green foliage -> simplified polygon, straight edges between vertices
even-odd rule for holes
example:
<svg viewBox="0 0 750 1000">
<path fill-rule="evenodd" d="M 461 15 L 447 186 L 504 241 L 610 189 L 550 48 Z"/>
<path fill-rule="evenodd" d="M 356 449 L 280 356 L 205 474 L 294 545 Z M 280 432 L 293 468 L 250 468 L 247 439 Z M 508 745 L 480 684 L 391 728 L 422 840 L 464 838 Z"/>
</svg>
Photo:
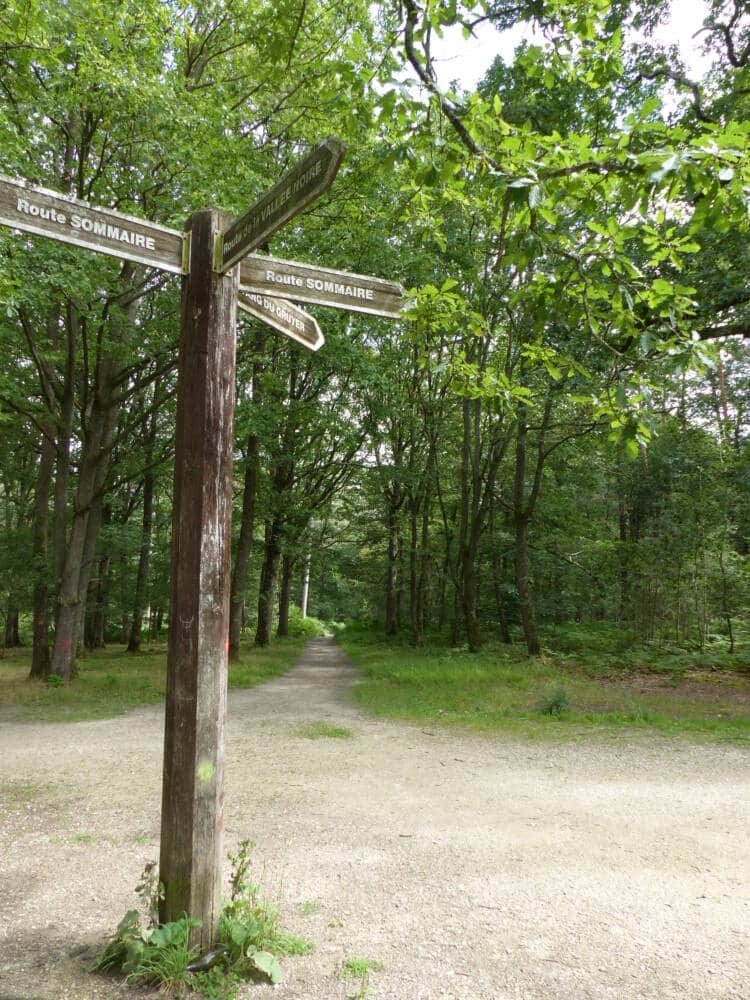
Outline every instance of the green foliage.
<svg viewBox="0 0 750 1000">
<path fill-rule="evenodd" d="M 207 955 L 199 957 L 196 949 L 189 947 L 190 930 L 200 923 L 187 917 L 163 924 L 158 923 L 158 904 L 164 893 L 154 864 L 147 865 L 136 890 L 148 915 L 145 925 L 138 910 L 129 911 L 119 924 L 115 934 L 97 959 L 94 970 L 121 973 L 128 983 L 135 985 L 159 985 L 166 991 L 183 992 L 188 989 L 201 993 L 210 1000 L 233 1000 L 241 983 L 261 978 L 276 984 L 283 978 L 279 957 L 309 954 L 312 944 L 280 928 L 278 908 L 261 897 L 259 884 L 253 880 L 250 869 L 252 843 L 242 840 L 236 854 L 230 857 L 232 868 L 230 878 L 231 898 L 224 906 L 220 916 L 217 945 Z"/>
<path fill-rule="evenodd" d="M 253 879 L 250 870 L 252 843 L 247 840 L 240 842 L 236 855 L 230 856 L 232 871 L 230 878 L 231 898 L 222 910 L 218 933 L 219 941 L 228 949 L 224 965 L 233 973 L 247 978 L 259 973 L 274 983 L 281 981 L 282 973 L 278 957 L 307 954 L 311 949 L 311 944 L 279 928 L 279 908 L 262 898 L 260 884 Z"/>
<path fill-rule="evenodd" d="M 207 1000 L 235 1000 L 239 989 L 245 981 L 239 974 L 216 967 L 204 972 L 194 973 L 191 978 L 191 987 L 198 992 Z"/>
<path fill-rule="evenodd" d="M 122 919 L 113 938 L 98 958 L 93 969 L 99 971 L 114 971 L 122 973 L 128 983 L 135 985 L 159 984 L 166 990 L 183 990 L 189 983 L 188 967 L 198 951 L 189 947 L 188 941 L 191 928 L 200 924 L 184 916 L 179 920 L 156 926 L 150 923 L 145 927 L 141 922 L 140 912 L 131 909 Z"/>
<path fill-rule="evenodd" d="M 515 639 L 530 606 L 543 630 L 591 628 L 581 648 L 552 644 L 552 658 L 590 678 L 625 670 L 657 668 L 672 678 L 744 661 L 749 613 L 750 454 L 747 443 L 748 347 L 735 337 L 714 351 L 703 337 L 746 333 L 750 323 L 747 69 L 731 56 L 744 50 L 742 18 L 720 32 L 710 20 L 701 36 L 714 61 L 709 76 L 687 84 L 674 53 L 649 42 L 630 52 L 630 25 L 654 27 L 666 3 L 553 2 L 368 4 L 360 0 L 239 4 L 229 18 L 153 0 L 128 0 L 113 10 L 100 0 L 28 6 L 7 0 L 0 21 L 0 50 L 7 54 L 0 104 L 0 168 L 9 173 L 179 228 L 191 211 L 211 202 L 233 212 L 246 208 L 315 138 L 336 132 L 350 143 L 346 163 L 330 196 L 273 239 L 273 252 L 394 278 L 410 289 L 408 322 L 393 325 L 367 316 L 326 313 L 326 348 L 313 357 L 246 321 L 239 339 L 235 511 L 245 470 L 256 472 L 256 547 L 244 599 L 255 604 L 265 541 L 273 536 L 296 574 L 311 556 L 311 600 L 319 618 L 386 618 L 385 579 L 392 582 L 389 630 L 427 647 L 450 624 L 455 651 L 468 637 L 467 595 L 476 594 L 476 633 Z M 156 636 L 168 601 L 178 280 L 146 281 L 101 256 L 0 231 L 0 417 L 6 446 L 0 461 L 0 608 L 20 606 L 28 638 L 34 584 L 47 583 L 53 609 L 58 575 L 52 551 L 30 558 L 42 431 L 73 447 L 64 536 L 75 512 L 89 511 L 91 498 L 80 496 L 94 401 L 112 405 L 116 439 L 97 458 L 103 518 L 87 601 L 87 641 L 99 642 L 93 621 L 103 615 L 107 642 L 118 641 L 136 602 L 146 471 L 155 477 L 151 570 L 140 598 Z M 27 654 L 10 651 L 0 669 L 0 704 L 19 717 L 101 718 L 163 698 L 163 668 L 154 661 L 99 653 L 85 660 L 74 685 L 20 683 Z M 494 63 L 475 92 L 441 93 L 430 70 L 430 37 L 462 26 L 467 53 L 476 42 L 468 25 L 482 20 L 502 29 L 535 24 L 534 40 Z M 230 685 L 243 687 L 278 674 L 293 645 L 230 665 Z M 289 632 L 299 640 L 323 634 L 324 625 L 291 609 Z M 597 621 L 619 622 L 621 640 L 593 655 Z M 526 545 L 530 596 L 522 595 L 513 561 Z M 425 74 L 418 89 L 406 83 L 404 58 Z M 541 676 L 525 708 L 554 680 Z M 417 56 L 399 50 L 409 31 Z M 508 687 L 522 687 L 508 668 Z"/>
<path fill-rule="evenodd" d="M 300 610 L 296 605 L 291 605 L 289 609 L 289 636 L 295 638 L 311 639 L 325 636 L 327 633 L 326 627 L 323 622 L 313 617 L 308 616 L 303 618 Z"/>
<path fill-rule="evenodd" d="M 342 964 L 342 974 L 347 977 L 356 978 L 360 978 L 367 975 L 370 971 L 381 971 L 385 968 L 383 964 L 377 960 L 357 958 L 351 958 L 346 960 Z"/>
<path fill-rule="evenodd" d="M 360 980 L 354 992 L 347 992 L 347 1000 L 365 1000 L 370 994 L 370 973 L 384 970 L 384 964 L 376 960 L 357 958 L 351 958 L 344 961 L 341 966 L 340 974 L 342 978 Z"/>
<path fill-rule="evenodd" d="M 137 985 L 144 984 L 157 984 L 166 991 L 183 990 L 189 983 L 188 967 L 197 955 L 197 949 L 189 947 L 189 937 L 191 928 L 198 926 L 200 922 L 184 917 L 179 920 L 157 926 L 149 932 L 142 932 L 141 936 L 144 946 L 142 950 L 129 952 L 127 961 L 122 967 L 127 974 L 126 981 Z"/>
<path fill-rule="evenodd" d="M 567 691 L 564 686 L 560 685 L 544 694 L 538 703 L 537 708 L 540 713 L 558 718 L 570 708 L 570 699 Z"/>
</svg>

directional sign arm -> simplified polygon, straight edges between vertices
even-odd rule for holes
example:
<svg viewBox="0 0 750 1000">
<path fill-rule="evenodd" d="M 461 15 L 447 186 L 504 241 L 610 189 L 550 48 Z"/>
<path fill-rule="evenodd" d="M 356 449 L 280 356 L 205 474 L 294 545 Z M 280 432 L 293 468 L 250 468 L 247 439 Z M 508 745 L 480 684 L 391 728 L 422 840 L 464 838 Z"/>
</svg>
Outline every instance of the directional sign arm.
<svg viewBox="0 0 750 1000">
<path fill-rule="evenodd" d="M 262 294 L 240 290 L 238 297 L 239 308 L 313 351 L 317 351 L 325 342 L 317 321 L 310 315 L 284 299 L 278 297 L 270 298 Z"/>
<path fill-rule="evenodd" d="M 393 318 L 400 318 L 404 305 L 404 292 L 401 284 L 378 278 L 265 256 L 251 254 L 242 261 L 240 267 L 240 285 L 243 290 L 261 293 L 273 297 L 282 296 L 301 302 L 323 305 L 335 308 Z"/>
<path fill-rule="evenodd" d="M 0 224 L 117 257 L 134 261 L 174 273 L 181 273 L 183 269 L 182 252 L 183 238 L 180 232 L 140 218 L 129 216 L 45 189 L 32 186 L 20 181 L 0 176 Z"/>
<path fill-rule="evenodd" d="M 223 235 L 221 254 L 221 271 L 225 272 L 242 258 L 262 244 L 277 230 L 323 194 L 332 184 L 344 156 L 346 146 L 338 138 L 330 137 L 315 146 L 245 213 L 236 219 Z"/>
</svg>

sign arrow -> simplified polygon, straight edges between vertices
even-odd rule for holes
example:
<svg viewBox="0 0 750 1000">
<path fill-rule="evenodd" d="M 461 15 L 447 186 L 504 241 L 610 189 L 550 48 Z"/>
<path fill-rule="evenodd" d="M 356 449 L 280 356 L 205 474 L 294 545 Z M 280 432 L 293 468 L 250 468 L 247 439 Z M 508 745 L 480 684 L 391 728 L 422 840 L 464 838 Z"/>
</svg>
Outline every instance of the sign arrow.
<svg viewBox="0 0 750 1000">
<path fill-rule="evenodd" d="M 265 256 L 251 255 L 243 260 L 240 267 L 240 285 L 243 290 L 263 293 L 269 296 L 288 296 L 296 301 L 305 302 L 392 318 L 400 318 L 405 294 L 400 284 L 378 278 Z"/>
<path fill-rule="evenodd" d="M 175 230 L 112 210 L 93 206 L 86 202 L 0 176 L 0 223 L 10 227 L 175 273 L 183 272 L 183 234 Z"/>
<path fill-rule="evenodd" d="M 223 273 L 241 259 L 268 239 L 273 233 L 323 194 L 332 184 L 344 156 L 345 146 L 339 139 L 332 137 L 317 144 L 265 194 L 224 232 L 218 269 Z"/>
<path fill-rule="evenodd" d="M 316 319 L 284 299 L 277 297 L 272 298 L 260 293 L 246 291 L 241 289 L 238 296 L 238 304 L 239 308 L 313 351 L 317 351 L 324 343 L 324 338 Z"/>
</svg>

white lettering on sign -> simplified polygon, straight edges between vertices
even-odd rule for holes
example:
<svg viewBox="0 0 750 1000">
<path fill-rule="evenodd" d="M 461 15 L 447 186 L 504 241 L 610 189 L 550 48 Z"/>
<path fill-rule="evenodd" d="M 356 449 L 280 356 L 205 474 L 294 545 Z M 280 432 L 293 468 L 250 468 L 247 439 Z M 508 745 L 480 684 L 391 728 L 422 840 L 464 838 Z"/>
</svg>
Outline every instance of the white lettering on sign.
<svg viewBox="0 0 750 1000">
<path fill-rule="evenodd" d="M 243 215 L 236 219 L 223 235 L 222 248 L 222 270 L 226 270 L 322 194 L 331 184 L 343 157 L 344 147 L 339 140 L 331 137 L 318 145 L 283 177 L 254 205 Z"/>
<path fill-rule="evenodd" d="M 353 284 L 346 284 L 339 282 L 308 277 L 304 279 L 297 275 L 279 272 L 269 268 L 265 270 L 266 281 L 275 284 L 307 289 L 361 300 L 372 301 L 374 297 L 373 289 Z"/>
<path fill-rule="evenodd" d="M 17 211 L 22 213 L 41 218 L 64 225 L 66 221 L 66 216 L 52 208 L 44 208 L 30 202 L 24 198 L 18 198 L 17 205 Z"/>
<path fill-rule="evenodd" d="M 248 234 L 256 230 L 264 223 L 278 213 L 290 199 L 293 196 L 316 180 L 323 170 L 323 161 L 319 159 L 271 199 L 262 204 L 259 210 L 244 221 L 240 229 L 226 240 L 224 246 L 225 253 L 230 253 L 243 241 Z"/>
<path fill-rule="evenodd" d="M 295 287 L 303 287 L 303 278 L 294 275 L 279 273 L 269 269 L 266 272 L 266 280 L 273 283 L 287 285 Z"/>
<path fill-rule="evenodd" d="M 306 281 L 307 287 L 312 290 L 359 299 L 373 300 L 373 289 L 361 287 L 363 286 L 345 284 L 337 282 L 308 277 Z"/>
<path fill-rule="evenodd" d="M 246 293 L 246 297 L 260 307 L 264 309 L 280 321 L 292 327 L 300 332 L 304 333 L 306 328 L 304 323 L 299 317 L 288 310 L 276 300 L 267 297 L 257 293 Z"/>
<path fill-rule="evenodd" d="M 132 246 L 152 250 L 156 249 L 154 238 L 122 226 L 118 226 L 74 213 L 69 217 L 53 208 L 44 207 L 24 197 L 18 197 L 16 208 L 18 212 L 33 217 L 37 217 L 63 226 L 67 225 L 74 230 L 93 234 L 115 242 L 126 243 Z"/>
</svg>

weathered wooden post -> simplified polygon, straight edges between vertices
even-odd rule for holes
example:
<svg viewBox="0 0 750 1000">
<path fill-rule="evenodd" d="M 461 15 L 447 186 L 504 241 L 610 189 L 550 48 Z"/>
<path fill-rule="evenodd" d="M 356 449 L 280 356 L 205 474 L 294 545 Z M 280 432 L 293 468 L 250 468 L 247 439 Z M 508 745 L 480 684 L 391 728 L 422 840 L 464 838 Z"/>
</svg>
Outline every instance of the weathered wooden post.
<svg viewBox="0 0 750 1000">
<path fill-rule="evenodd" d="M 219 275 L 214 269 L 214 246 L 224 220 L 216 210 L 197 211 L 188 222 L 190 267 L 183 279 L 175 452 L 173 527 L 160 865 L 160 878 L 166 889 L 159 916 L 165 922 L 187 914 L 203 923 L 191 936 L 191 943 L 206 951 L 213 944 L 221 906 L 224 742 L 229 604 L 235 339 L 238 280 L 238 267 Z"/>
</svg>

